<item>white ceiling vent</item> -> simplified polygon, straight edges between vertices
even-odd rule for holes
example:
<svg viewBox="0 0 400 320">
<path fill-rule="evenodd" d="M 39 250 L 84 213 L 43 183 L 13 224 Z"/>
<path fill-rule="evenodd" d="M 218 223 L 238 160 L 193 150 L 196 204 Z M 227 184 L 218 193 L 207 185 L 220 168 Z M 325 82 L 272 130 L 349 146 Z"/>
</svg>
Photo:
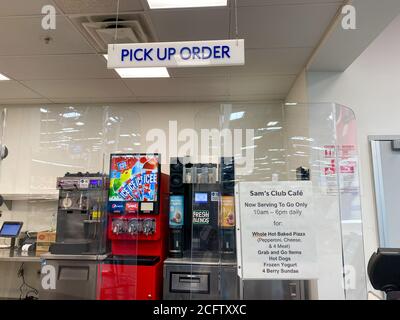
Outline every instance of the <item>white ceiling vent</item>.
<svg viewBox="0 0 400 320">
<path fill-rule="evenodd" d="M 117 23 L 115 16 L 106 15 L 86 16 L 73 16 L 71 18 L 81 31 L 96 48 L 99 53 L 105 53 L 107 50 L 108 44 L 115 43 L 143 43 L 155 41 L 154 34 L 151 30 L 148 21 L 143 13 L 135 13 L 133 14 L 120 14 Z"/>
</svg>

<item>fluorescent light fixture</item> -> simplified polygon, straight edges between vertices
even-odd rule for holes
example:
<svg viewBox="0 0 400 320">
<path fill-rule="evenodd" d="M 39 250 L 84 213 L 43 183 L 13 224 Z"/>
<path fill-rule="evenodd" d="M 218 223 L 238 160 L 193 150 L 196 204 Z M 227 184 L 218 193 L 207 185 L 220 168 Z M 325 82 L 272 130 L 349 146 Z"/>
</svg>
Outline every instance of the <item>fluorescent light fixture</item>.
<svg viewBox="0 0 400 320">
<path fill-rule="evenodd" d="M 147 1 L 149 5 L 150 9 L 158 9 L 179 8 L 208 7 L 227 6 L 227 0 L 147 0 Z"/>
<path fill-rule="evenodd" d="M 234 112 L 236 113 L 231 113 L 230 116 L 230 121 L 237 120 L 243 118 L 244 114 L 246 113 L 244 112 Z"/>
<path fill-rule="evenodd" d="M 167 68 L 163 67 L 146 67 L 142 68 L 115 68 L 115 70 L 119 75 L 122 78 L 170 78 L 169 72 L 168 72 Z M 108 55 L 104 53 L 103 57 L 107 60 L 108 60 Z"/>
<path fill-rule="evenodd" d="M 76 118 L 80 116 L 81 114 L 77 112 L 69 112 L 62 114 L 62 117 L 67 118 Z"/>
<path fill-rule="evenodd" d="M 121 78 L 169 78 L 170 76 L 166 67 L 152 67 L 150 68 L 117 68 L 115 69 Z"/>
<path fill-rule="evenodd" d="M 0 74 L 0 81 L 4 81 L 11 80 L 9 78 L 2 74 Z"/>
<path fill-rule="evenodd" d="M 267 130 L 269 131 L 280 130 L 283 128 L 281 127 L 268 127 Z"/>
<path fill-rule="evenodd" d="M 40 112 L 43 113 L 48 113 L 48 110 L 44 108 L 40 108 Z"/>
<path fill-rule="evenodd" d="M 253 149 L 257 148 L 257 145 L 251 145 L 253 146 L 248 146 L 240 148 L 243 150 Z"/>
<path fill-rule="evenodd" d="M 271 121 L 266 125 L 270 127 L 271 126 L 276 126 L 278 123 L 278 121 Z"/>
<path fill-rule="evenodd" d="M 78 126 L 82 126 L 86 124 L 82 122 L 81 122 L 76 122 L 77 127 Z"/>
<path fill-rule="evenodd" d="M 258 140 L 263 138 L 263 136 L 255 136 L 257 137 L 253 137 L 252 140 Z"/>
<path fill-rule="evenodd" d="M 284 104 L 287 106 L 295 106 L 299 103 L 293 102 L 288 102 Z"/>
<path fill-rule="evenodd" d="M 313 138 L 309 138 L 301 136 L 295 136 L 290 138 L 291 140 L 306 141 L 313 142 L 314 140 Z"/>
</svg>

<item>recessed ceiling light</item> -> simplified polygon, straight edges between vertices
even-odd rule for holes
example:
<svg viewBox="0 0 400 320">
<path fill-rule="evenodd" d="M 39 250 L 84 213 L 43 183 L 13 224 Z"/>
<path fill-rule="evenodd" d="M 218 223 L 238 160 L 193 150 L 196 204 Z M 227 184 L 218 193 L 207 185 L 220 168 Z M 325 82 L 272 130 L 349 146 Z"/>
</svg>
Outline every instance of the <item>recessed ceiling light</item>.
<svg viewBox="0 0 400 320">
<path fill-rule="evenodd" d="M 163 67 L 151 67 L 147 68 L 145 67 L 143 68 L 117 68 L 115 69 L 118 74 L 119 74 L 121 78 L 170 78 L 169 72 L 168 72 L 167 68 Z M 103 57 L 107 60 L 108 60 L 108 55 L 104 53 Z"/>
<path fill-rule="evenodd" d="M 149 5 L 150 9 L 157 9 L 178 8 L 202 7 L 208 7 L 227 6 L 227 0 L 147 0 L 147 1 Z"/>
<path fill-rule="evenodd" d="M 121 78 L 169 78 L 170 76 L 166 67 L 152 67 L 150 68 L 117 68 L 115 69 L 118 74 L 119 74 Z"/>
<path fill-rule="evenodd" d="M 0 81 L 2 81 L 11 80 L 9 78 L 2 74 L 0 74 Z"/>
</svg>

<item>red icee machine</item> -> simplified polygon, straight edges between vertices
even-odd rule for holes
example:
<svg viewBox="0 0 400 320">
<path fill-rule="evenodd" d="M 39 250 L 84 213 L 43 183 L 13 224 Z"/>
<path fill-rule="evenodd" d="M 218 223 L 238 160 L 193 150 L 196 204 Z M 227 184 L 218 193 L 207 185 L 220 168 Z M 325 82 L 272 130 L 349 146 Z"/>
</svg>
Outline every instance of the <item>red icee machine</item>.
<svg viewBox="0 0 400 320">
<path fill-rule="evenodd" d="M 162 298 L 163 273 L 163 263 L 166 257 L 168 244 L 169 176 L 161 174 L 160 159 L 160 154 L 112 154 L 110 162 L 110 185 L 108 207 L 109 216 L 108 227 L 108 238 L 111 243 L 111 255 L 104 261 L 100 270 L 100 300 L 156 300 Z"/>
</svg>

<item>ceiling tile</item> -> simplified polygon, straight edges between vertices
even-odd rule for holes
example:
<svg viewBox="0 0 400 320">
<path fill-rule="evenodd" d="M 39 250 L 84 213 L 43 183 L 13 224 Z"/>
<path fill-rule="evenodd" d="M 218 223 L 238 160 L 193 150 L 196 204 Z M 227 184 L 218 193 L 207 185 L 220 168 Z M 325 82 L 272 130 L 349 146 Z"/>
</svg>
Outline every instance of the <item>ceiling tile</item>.
<svg viewBox="0 0 400 320">
<path fill-rule="evenodd" d="M 103 98 L 107 97 L 109 98 L 113 97 L 132 96 L 132 94 L 120 79 L 88 79 L 86 80 L 33 80 L 23 81 L 24 84 L 46 97 L 51 99 L 56 98 Z"/>
<path fill-rule="evenodd" d="M 290 5 L 274 6 L 248 7 L 240 8 L 238 14 L 238 21 L 239 37 L 245 39 L 245 44 L 246 48 L 265 48 L 288 47 L 315 47 L 323 35 L 338 10 L 340 5 L 333 3 L 327 4 Z M 233 31 L 235 26 L 233 15 L 232 14 L 231 26 Z"/>
<path fill-rule="evenodd" d="M 16 81 L 0 81 L 0 99 L 14 99 L 35 98 L 42 98 L 40 95 L 27 88 Z"/>
<path fill-rule="evenodd" d="M 257 95 L 259 94 L 247 95 L 236 95 L 234 94 L 229 96 L 229 101 L 232 102 L 253 102 L 257 101 L 262 102 L 270 101 L 268 102 L 274 101 L 278 101 L 280 102 L 284 100 L 286 96 L 286 94 L 265 94 Z"/>
<path fill-rule="evenodd" d="M 252 6 L 260 6 L 281 5 L 288 5 L 286 4 L 295 5 L 309 4 L 332 3 L 336 3 L 341 4 L 345 1 L 341 0 L 241 0 L 243 1 L 238 1 L 238 5 L 239 7 Z"/>
<path fill-rule="evenodd" d="M 0 55 L 25 55 L 48 54 L 61 54 L 84 53 L 94 53 L 94 51 L 87 43 L 80 33 L 62 16 L 57 16 L 56 25 L 56 29 L 49 31 L 42 29 L 41 22 L 41 17 L 24 17 L 0 18 L 0 36 L 1 42 L 0 51 Z M 52 39 L 49 44 L 45 43 L 44 38 L 49 35 Z"/>
<path fill-rule="evenodd" d="M 66 14 L 98 14 L 105 13 L 109 14 L 117 11 L 117 0 L 54 0 L 61 10 Z M 119 12 L 143 11 L 143 7 L 140 0 L 120 0 L 119 8 Z"/>
<path fill-rule="evenodd" d="M 229 8 L 214 8 L 212 9 L 199 9 L 195 10 L 191 9 L 187 10 L 161 10 L 151 11 L 150 14 L 154 27 L 160 41 L 183 41 L 206 40 L 210 40 L 227 39 L 229 36 Z"/>
<path fill-rule="evenodd" d="M 229 95 L 233 95 L 237 96 L 244 95 L 254 95 L 277 94 L 286 94 L 290 89 L 296 77 L 295 74 L 291 76 L 263 76 L 241 77 L 236 77 L 229 80 Z"/>
<path fill-rule="evenodd" d="M 78 104 L 87 103 L 105 103 L 103 104 L 112 103 L 122 103 L 133 102 L 137 102 L 137 101 L 136 97 L 132 96 L 129 96 L 125 97 L 95 97 L 87 98 L 83 97 L 77 98 L 53 98 L 50 100 L 54 103 L 62 103 L 69 104 L 74 103 Z"/>
<path fill-rule="evenodd" d="M 21 98 L 15 99 L 5 99 L 1 98 L 0 101 L 1 107 L 7 107 L 7 105 L 19 105 L 34 104 L 51 103 L 51 101 L 47 99 L 40 98 L 20 99 Z"/>
<path fill-rule="evenodd" d="M 231 73 L 234 75 L 242 75 L 273 74 L 293 74 L 297 75 L 300 70 L 305 66 L 309 56 L 312 52 L 313 48 L 278 48 L 276 49 L 253 49 L 255 50 L 250 49 L 246 51 L 246 64 L 243 66 L 233 67 Z"/>
<path fill-rule="evenodd" d="M 175 79 L 169 78 L 167 79 L 125 79 L 124 81 L 133 92 L 139 99 L 143 97 L 171 97 L 206 96 L 223 96 L 227 94 L 227 78 L 193 78 Z"/>
<path fill-rule="evenodd" d="M 119 78 L 114 70 L 107 69 L 106 62 L 103 56 L 87 54 L 85 55 L 53 55 L 31 56 L 0 56 L 0 72 L 3 72 L 13 79 L 20 80 L 61 79 L 79 79 L 102 78 Z"/>
<path fill-rule="evenodd" d="M 218 67 L 192 68 L 171 68 L 169 71 L 172 77 L 187 77 L 232 76 L 260 75 L 275 74 L 293 74 L 297 75 L 299 72 L 305 65 L 313 49 L 311 48 L 278 48 L 276 49 L 250 49 L 246 50 L 245 58 L 246 61 L 244 66 Z"/>
<path fill-rule="evenodd" d="M 162 103 L 167 102 L 189 102 L 193 103 L 202 102 L 225 102 L 229 101 L 229 97 L 227 96 L 210 96 L 206 95 L 202 96 L 194 95 L 196 96 L 178 96 L 156 97 L 139 97 L 137 98 L 137 102 L 158 102 Z"/>
<path fill-rule="evenodd" d="M 156 97 L 138 97 L 136 102 L 195 102 L 215 102 L 219 103 L 236 102 L 253 102 L 257 101 L 261 102 L 270 101 L 277 101 L 281 102 L 285 99 L 286 95 L 284 94 L 271 94 L 269 95 L 266 94 L 262 95 L 240 95 L 210 96 L 206 95 L 202 96 L 186 96 L 188 97 L 180 96 Z"/>
<path fill-rule="evenodd" d="M 17 16 L 32 15 L 41 15 L 41 11 L 43 6 L 48 5 L 53 5 L 52 0 L 0 0 L 0 17 L 7 16 L 14 16 L 19 15 Z"/>
</svg>

